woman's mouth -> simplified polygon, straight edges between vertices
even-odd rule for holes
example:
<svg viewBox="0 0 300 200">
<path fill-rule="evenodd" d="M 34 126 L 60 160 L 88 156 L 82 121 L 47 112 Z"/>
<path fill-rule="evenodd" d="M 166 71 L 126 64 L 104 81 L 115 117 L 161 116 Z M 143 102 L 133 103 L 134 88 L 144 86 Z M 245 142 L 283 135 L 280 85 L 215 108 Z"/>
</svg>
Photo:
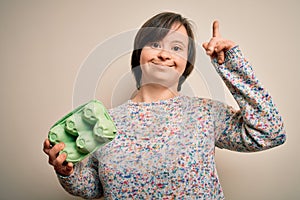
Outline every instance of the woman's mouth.
<svg viewBox="0 0 300 200">
<path fill-rule="evenodd" d="M 174 65 L 172 64 L 168 64 L 156 62 L 153 62 L 151 63 L 157 67 L 174 67 Z"/>
</svg>

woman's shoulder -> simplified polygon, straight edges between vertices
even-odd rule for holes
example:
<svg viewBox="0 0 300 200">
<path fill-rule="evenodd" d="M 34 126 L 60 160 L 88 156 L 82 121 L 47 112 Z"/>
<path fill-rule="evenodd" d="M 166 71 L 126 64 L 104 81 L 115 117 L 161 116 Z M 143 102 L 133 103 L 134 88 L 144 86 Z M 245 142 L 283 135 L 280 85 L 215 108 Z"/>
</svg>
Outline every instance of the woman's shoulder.
<svg viewBox="0 0 300 200">
<path fill-rule="evenodd" d="M 183 96 L 182 99 L 182 107 L 185 112 L 190 113 L 210 113 L 221 112 L 225 111 L 228 107 L 226 103 L 213 99 L 200 97 L 194 96 L 193 97 L 189 96 Z"/>
<path fill-rule="evenodd" d="M 208 98 L 201 97 L 195 96 L 190 96 L 182 95 L 181 99 L 183 103 L 188 104 L 192 106 L 192 105 L 199 106 L 203 106 L 207 105 L 208 106 L 212 106 L 216 105 L 223 104 L 223 103 L 217 100 L 212 99 Z"/>
<path fill-rule="evenodd" d="M 111 115 L 120 114 L 124 113 L 127 109 L 127 106 L 128 102 L 125 102 L 121 104 L 114 107 L 108 109 L 109 114 Z"/>
</svg>

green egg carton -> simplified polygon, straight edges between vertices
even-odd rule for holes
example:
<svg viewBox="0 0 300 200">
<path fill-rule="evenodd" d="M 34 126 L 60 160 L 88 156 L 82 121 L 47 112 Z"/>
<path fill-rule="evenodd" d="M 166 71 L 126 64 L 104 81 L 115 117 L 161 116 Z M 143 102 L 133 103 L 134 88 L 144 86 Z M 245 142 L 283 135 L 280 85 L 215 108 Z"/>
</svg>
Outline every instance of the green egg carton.
<svg viewBox="0 0 300 200">
<path fill-rule="evenodd" d="M 53 125 L 50 129 L 48 136 L 49 140 L 52 145 L 62 142 L 65 144 L 65 148 L 59 153 L 66 153 L 67 155 L 66 161 L 75 163 L 80 161 L 98 149 L 111 141 L 115 138 L 117 130 L 112 119 L 109 115 L 105 107 L 100 101 L 96 100 L 92 100 L 85 104 L 80 106 L 65 116 Z"/>
</svg>

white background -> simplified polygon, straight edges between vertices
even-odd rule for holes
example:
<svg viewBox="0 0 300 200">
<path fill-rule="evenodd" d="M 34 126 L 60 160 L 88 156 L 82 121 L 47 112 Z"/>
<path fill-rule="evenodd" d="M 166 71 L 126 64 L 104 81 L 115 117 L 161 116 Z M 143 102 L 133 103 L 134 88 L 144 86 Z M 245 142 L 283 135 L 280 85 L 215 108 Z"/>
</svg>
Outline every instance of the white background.
<svg viewBox="0 0 300 200">
<path fill-rule="evenodd" d="M 220 179 L 227 199 L 234 200 L 248 200 L 257 199 L 266 200 L 299 199 L 300 169 L 298 142 L 300 140 L 298 124 L 299 102 L 299 34 L 300 4 L 298 0 L 264 1 L 255 0 L 249 1 L 234 0 L 220 1 L 184 1 L 180 0 L 168 1 L 153 0 L 149 1 L 132 0 L 124 1 L 81 1 L 77 0 L 61 1 L 10 1 L 0 0 L 0 56 L 1 132 L 0 199 L 75 199 L 62 189 L 57 180 L 55 174 L 42 150 L 42 144 L 47 135 L 50 126 L 63 115 L 72 110 L 73 89 L 80 66 L 96 46 L 110 37 L 125 31 L 138 28 L 150 17 L 162 11 L 175 11 L 190 19 L 196 24 L 197 40 L 200 44 L 210 38 L 212 21 L 217 18 L 220 22 L 220 30 L 224 37 L 231 39 L 238 43 L 246 56 L 251 62 L 258 77 L 268 89 L 273 97 L 285 122 L 287 134 L 287 142 L 282 146 L 263 152 L 247 154 L 232 152 L 225 150 L 217 150 L 217 161 Z M 109 108 L 109 103 L 101 89 L 114 84 L 115 79 L 105 78 L 97 87 L 97 97 L 102 98 Z M 112 63 L 126 72 L 131 68 L 127 55 Z M 192 84 L 193 88 L 199 91 L 203 82 L 198 84 Z M 225 97 L 228 103 L 233 104 L 231 97 Z M 207 91 L 203 90 L 202 96 L 208 96 Z"/>
</svg>

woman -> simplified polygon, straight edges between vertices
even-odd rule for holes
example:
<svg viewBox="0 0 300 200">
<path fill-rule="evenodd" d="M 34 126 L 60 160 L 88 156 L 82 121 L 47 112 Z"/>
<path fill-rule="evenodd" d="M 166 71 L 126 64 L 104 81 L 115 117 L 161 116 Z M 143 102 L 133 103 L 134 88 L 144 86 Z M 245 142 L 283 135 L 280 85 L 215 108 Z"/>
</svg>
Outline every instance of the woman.
<svg viewBox="0 0 300 200">
<path fill-rule="evenodd" d="M 86 198 L 96 198 L 104 195 L 107 199 L 225 199 L 218 177 L 215 162 L 215 147 L 224 148 L 236 151 L 251 152 L 268 149 L 285 143 L 285 133 L 282 120 L 268 93 L 255 76 L 250 65 L 234 42 L 221 38 L 219 31 L 219 25 L 217 21 L 213 23 L 213 37 L 203 47 L 212 60 L 213 64 L 239 105 L 240 110 L 235 110 L 231 107 L 213 100 L 185 96 L 180 94 L 181 85 L 193 69 L 195 57 L 195 46 L 193 33 L 189 21 L 177 13 L 165 12 L 157 15 L 148 20 L 139 31 L 136 36 L 132 56 L 132 68 L 137 84 L 137 94 L 127 102 L 109 111 L 118 129 L 118 134 L 114 140 L 91 155 L 87 163 L 79 162 L 74 167 L 72 163 L 65 163 L 66 155 L 57 153 L 64 148 L 64 144 L 58 144 L 52 147 L 47 139 L 44 143 L 44 151 L 49 157 L 49 163 L 53 165 L 61 184 L 69 193 Z"/>
</svg>

